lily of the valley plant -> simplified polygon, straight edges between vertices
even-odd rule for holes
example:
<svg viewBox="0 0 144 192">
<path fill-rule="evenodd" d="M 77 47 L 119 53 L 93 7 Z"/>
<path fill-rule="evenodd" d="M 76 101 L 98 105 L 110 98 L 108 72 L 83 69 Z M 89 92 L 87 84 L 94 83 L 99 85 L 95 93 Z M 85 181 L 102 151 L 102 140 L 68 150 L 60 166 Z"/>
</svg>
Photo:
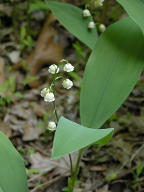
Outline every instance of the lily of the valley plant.
<svg viewBox="0 0 144 192">
<path fill-rule="evenodd" d="M 92 144 L 101 145 L 106 144 L 111 137 L 113 132 L 113 128 L 102 129 L 102 127 L 106 120 L 110 118 L 113 113 L 117 110 L 127 97 L 136 83 L 144 67 L 144 56 L 143 52 L 144 48 L 144 19 L 144 0 L 117 0 L 125 9 L 129 15 L 113 24 L 106 29 L 104 25 L 98 25 L 92 20 L 92 15 L 88 9 L 84 10 L 69 4 L 52 1 L 45 2 L 41 7 L 45 9 L 50 9 L 63 26 L 76 37 L 90 48 L 92 52 L 87 62 L 83 78 L 80 99 L 80 112 L 81 124 L 78 124 L 63 117 L 58 117 L 55 109 L 55 114 L 57 117 L 57 123 L 54 119 L 48 123 L 48 127 L 51 131 L 56 130 L 55 133 L 52 151 L 52 159 L 55 159 L 71 153 L 75 151 L 79 151 L 79 153 L 76 166 L 72 167 L 72 173 L 68 181 L 68 191 L 73 192 L 76 178 L 78 173 L 80 158 L 84 149 Z M 0 192 L 28 192 L 25 169 L 21 158 L 8 139 L 1 132 L 0 137 Z M 59 78 L 60 70 L 58 65 L 54 64 L 49 67 L 49 72 L 54 76 L 50 86 L 43 89 L 41 95 L 44 99 L 45 102 L 50 102 L 54 103 L 56 99 L 55 94 L 55 86 L 57 81 L 61 79 L 63 88 L 70 89 L 73 85 L 72 79 L 67 79 Z M 74 70 L 73 65 L 72 65 L 64 60 L 65 67 L 64 65 L 63 71 L 68 73 Z M 96 5 L 101 6 L 104 4 L 103 0 L 95 0 Z M 103 32 L 99 37 L 97 31 L 97 26 L 99 31 Z M 31 11 L 35 10 L 33 5 Z M 66 145 L 62 145 L 64 141 Z"/>
</svg>

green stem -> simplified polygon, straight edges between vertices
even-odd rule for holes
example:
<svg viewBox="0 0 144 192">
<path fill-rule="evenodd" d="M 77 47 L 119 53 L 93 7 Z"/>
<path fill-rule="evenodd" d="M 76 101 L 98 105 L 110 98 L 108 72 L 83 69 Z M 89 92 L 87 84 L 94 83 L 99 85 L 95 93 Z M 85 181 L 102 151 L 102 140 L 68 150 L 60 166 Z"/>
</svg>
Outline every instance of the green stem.
<svg viewBox="0 0 144 192">
<path fill-rule="evenodd" d="M 77 178 L 79 171 L 80 162 L 82 154 L 84 150 L 85 149 L 81 149 L 79 152 L 76 164 L 75 169 L 74 168 L 73 173 L 69 179 L 68 186 L 69 191 L 67 192 L 74 192 L 74 189 Z"/>
<path fill-rule="evenodd" d="M 56 104 L 54 100 L 53 104 L 54 110 L 56 120 L 57 124 L 59 119 L 58 114 L 56 108 Z M 70 166 L 71 172 L 71 176 L 73 173 L 73 166 L 71 154 L 69 154 Z"/>
<path fill-rule="evenodd" d="M 54 100 L 53 104 L 54 110 L 56 120 L 57 124 L 59 119 L 58 114 L 56 109 L 56 105 Z"/>
<path fill-rule="evenodd" d="M 79 171 L 79 166 L 81 155 L 82 152 L 80 150 L 78 157 L 76 165 L 75 170 L 73 170 L 73 166 L 71 154 L 69 154 L 70 165 L 71 173 L 72 185 L 72 189 L 71 187 L 70 192 L 74 192 L 73 191 L 75 184 L 75 183 L 77 176 L 77 175 Z M 57 124 L 59 120 L 58 114 L 56 108 L 56 104 L 54 100 L 53 104 L 55 117 Z M 51 83 L 50 90 L 51 90 L 53 86 L 54 88 L 53 89 L 55 90 L 55 87 L 56 73 Z"/>
<path fill-rule="evenodd" d="M 70 166 L 71 172 L 71 176 L 73 173 L 73 167 L 72 158 L 71 154 L 69 154 Z"/>
</svg>

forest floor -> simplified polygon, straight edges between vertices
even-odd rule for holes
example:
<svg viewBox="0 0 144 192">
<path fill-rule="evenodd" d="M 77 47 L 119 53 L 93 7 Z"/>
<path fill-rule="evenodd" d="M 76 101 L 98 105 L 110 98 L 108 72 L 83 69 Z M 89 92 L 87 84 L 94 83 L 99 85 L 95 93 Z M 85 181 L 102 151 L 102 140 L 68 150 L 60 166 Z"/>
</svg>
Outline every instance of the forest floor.
<svg viewBox="0 0 144 192">
<path fill-rule="evenodd" d="M 65 57 L 74 65 L 76 70 L 72 75 L 74 82 L 74 87 L 69 91 L 62 90 L 59 84 L 57 88 L 56 103 L 59 116 L 62 115 L 76 122 L 80 122 L 79 113 L 79 97 L 81 81 L 87 58 L 90 53 L 88 48 L 72 36 L 69 32 L 65 30 L 49 11 L 41 10 L 31 12 L 29 8 L 33 5 L 32 0 L 28 1 L 15 0 L 11 2 L 5 0 L 1 0 L 0 5 L 0 131 L 4 132 L 11 140 L 24 159 L 27 170 L 28 178 L 28 184 L 31 192 L 62 192 L 67 183 L 67 177 L 70 171 L 68 165 L 69 163 L 66 157 L 53 161 L 50 160 L 53 136 L 53 132 L 51 133 L 47 128 L 47 122 L 53 118 L 51 112 L 52 108 L 51 104 L 46 104 L 40 96 L 41 88 L 49 86 L 49 79 L 48 68 L 50 64 L 56 63 Z M 118 111 L 107 121 L 104 127 L 115 127 L 115 132 L 113 138 L 106 146 L 99 148 L 96 145 L 88 149 L 84 154 L 81 163 L 80 173 L 75 192 L 144 192 L 144 76 L 143 73 L 140 79 L 128 98 Z M 114 0 L 107 0 L 103 7 L 95 10 L 91 4 L 91 9 L 96 22 L 103 23 L 107 26 L 126 15 L 120 6 Z M 86 1 L 71 1 L 66 0 L 62 2 L 70 3 L 83 8 Z"/>
</svg>

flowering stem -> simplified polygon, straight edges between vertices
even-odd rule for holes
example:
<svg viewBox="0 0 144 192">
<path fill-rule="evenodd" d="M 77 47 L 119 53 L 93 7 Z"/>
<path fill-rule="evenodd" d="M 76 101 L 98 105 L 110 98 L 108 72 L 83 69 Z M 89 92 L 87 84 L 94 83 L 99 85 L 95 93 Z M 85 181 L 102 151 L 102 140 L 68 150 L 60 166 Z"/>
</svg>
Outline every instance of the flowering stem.
<svg viewBox="0 0 144 192">
<path fill-rule="evenodd" d="M 59 119 L 58 114 L 56 108 L 56 104 L 54 100 L 53 104 L 54 110 L 56 120 L 57 124 Z M 71 176 L 73 173 L 73 166 L 71 154 L 69 154 L 70 166 L 71 172 Z"/>
<path fill-rule="evenodd" d="M 75 184 L 75 183 L 79 169 L 79 165 L 81 154 L 81 152 L 78 157 L 75 169 L 73 171 L 73 165 L 72 158 L 71 154 L 69 154 L 70 166 L 71 172 L 71 176 L 72 184 L 70 188 L 71 188 L 69 192 L 73 192 L 73 191 Z M 57 76 L 56 72 L 53 78 L 51 83 L 50 88 L 51 91 L 55 91 L 55 83 L 58 78 L 62 78 L 61 77 L 57 77 Z M 56 108 L 56 104 L 54 100 L 53 104 L 55 117 L 57 124 L 58 124 L 59 119 L 58 114 Z M 67 80 L 65 81 L 69 83 L 69 85 L 66 84 L 66 86 L 65 84 L 66 88 L 71 88 L 72 84 L 73 85 L 72 81 L 69 80 L 69 79 L 65 79 Z M 72 65 L 71 67 L 73 67 Z"/>
<path fill-rule="evenodd" d="M 70 166 L 71 172 L 71 176 L 73 173 L 73 167 L 72 158 L 71 154 L 69 154 Z"/>
<path fill-rule="evenodd" d="M 53 104 L 54 110 L 56 120 L 57 124 L 59 119 L 58 114 L 56 109 L 56 105 L 54 100 Z"/>
<path fill-rule="evenodd" d="M 75 169 L 74 169 L 72 174 L 68 181 L 68 192 L 74 192 L 74 189 L 77 178 L 79 171 L 80 162 L 82 154 L 84 150 L 85 149 L 81 149 L 79 152 L 76 164 Z"/>
</svg>

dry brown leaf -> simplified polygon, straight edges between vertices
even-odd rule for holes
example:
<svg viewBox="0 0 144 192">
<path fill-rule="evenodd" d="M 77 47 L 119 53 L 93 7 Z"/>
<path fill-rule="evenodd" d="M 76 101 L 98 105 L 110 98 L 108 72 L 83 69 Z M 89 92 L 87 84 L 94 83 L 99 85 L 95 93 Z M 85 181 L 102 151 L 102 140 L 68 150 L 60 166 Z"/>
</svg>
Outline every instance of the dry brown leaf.
<svg viewBox="0 0 144 192">
<path fill-rule="evenodd" d="M 106 185 L 105 185 L 102 187 L 96 190 L 96 192 L 109 192 L 107 183 Z"/>
<path fill-rule="evenodd" d="M 95 171 L 102 172 L 107 170 L 107 168 L 106 167 L 98 166 L 91 166 L 90 169 L 91 171 Z"/>
<path fill-rule="evenodd" d="M 29 71 L 28 76 L 35 76 L 41 67 L 46 64 L 51 64 L 56 63 L 62 59 L 63 57 L 63 46 L 60 45 L 56 40 L 57 33 L 53 25 L 54 25 L 55 19 L 53 15 L 50 15 L 46 21 L 42 30 L 36 43 L 35 48 L 27 58 L 23 61 L 21 61 L 29 65 Z M 38 81 L 34 81 L 29 83 L 31 87 L 38 87 L 40 84 L 40 82 Z M 21 63 L 17 64 L 18 65 Z"/>
<path fill-rule="evenodd" d="M 30 158 L 31 166 L 32 169 L 35 169 L 41 172 L 48 172 L 54 170 L 54 175 L 59 175 L 57 174 L 64 176 L 66 176 L 70 174 L 70 170 L 69 157 L 67 156 L 65 156 L 59 159 L 55 160 L 51 160 L 47 157 L 43 156 L 39 153 L 37 152 L 38 153 L 31 154 L 29 158 Z M 71 154 L 73 162 L 75 163 L 76 161 L 77 155 L 78 153 L 76 152 Z"/>
<path fill-rule="evenodd" d="M 34 112 L 29 103 L 30 102 L 26 102 L 22 101 L 14 105 L 10 108 L 9 109 L 4 119 L 4 121 L 8 124 L 11 129 L 23 135 L 23 140 L 26 141 L 30 141 L 38 139 L 39 137 L 43 132 L 43 127 L 41 127 L 37 126 L 38 122 L 38 121 Z"/>
<path fill-rule="evenodd" d="M 12 135 L 12 131 L 7 123 L 6 123 L 2 121 L 0 121 L 0 131 L 2 132 L 9 137 L 13 136 Z"/>
<path fill-rule="evenodd" d="M 11 7 L 9 6 L 5 6 L 7 5 L 0 4 L 0 12 L 2 12 L 6 14 L 7 16 L 11 16 L 12 10 L 12 5 Z"/>
</svg>

